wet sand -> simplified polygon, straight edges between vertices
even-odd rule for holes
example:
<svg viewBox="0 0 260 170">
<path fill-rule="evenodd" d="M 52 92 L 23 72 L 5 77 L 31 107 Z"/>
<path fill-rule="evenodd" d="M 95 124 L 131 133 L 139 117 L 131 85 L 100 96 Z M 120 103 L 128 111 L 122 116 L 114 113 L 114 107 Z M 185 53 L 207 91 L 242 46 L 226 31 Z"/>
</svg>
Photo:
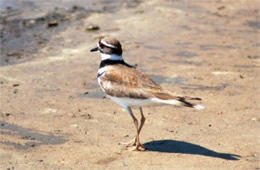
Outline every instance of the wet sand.
<svg viewBox="0 0 260 170">
<path fill-rule="evenodd" d="M 206 169 L 259 169 L 260 146 L 259 87 L 259 2 L 255 0 L 222 1 L 218 0 L 206 1 L 164 1 L 150 0 L 132 5 L 116 4 L 118 11 L 105 8 L 92 10 L 79 4 L 45 11 L 35 17 L 17 16 L 1 18 L 1 29 L 5 31 L 1 36 L 1 50 L 0 84 L 1 96 L 0 119 L 0 169 Z M 130 140 L 134 135 L 135 129 L 130 116 L 121 107 L 104 97 L 96 82 L 96 74 L 101 57 L 96 53 L 90 53 L 89 50 L 96 45 L 96 41 L 102 36 L 112 36 L 118 38 L 123 44 L 125 60 L 131 64 L 137 64 L 139 68 L 173 94 L 191 95 L 201 97 L 206 110 L 198 111 L 187 108 L 179 108 L 167 106 L 144 108 L 146 123 L 141 134 L 141 140 L 147 148 L 147 152 L 131 152 L 118 143 Z M 138 110 L 133 111 L 139 116 Z"/>
</svg>

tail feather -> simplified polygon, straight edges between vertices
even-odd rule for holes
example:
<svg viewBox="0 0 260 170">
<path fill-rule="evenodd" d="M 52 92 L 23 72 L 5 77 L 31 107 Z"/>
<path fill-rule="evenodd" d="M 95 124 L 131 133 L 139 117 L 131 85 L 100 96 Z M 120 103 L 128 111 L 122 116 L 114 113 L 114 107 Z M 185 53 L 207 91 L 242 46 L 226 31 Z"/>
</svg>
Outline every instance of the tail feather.
<svg viewBox="0 0 260 170">
<path fill-rule="evenodd" d="M 203 110 L 205 107 L 202 105 L 195 105 L 192 107 L 198 110 Z"/>
<path fill-rule="evenodd" d="M 171 99 L 165 100 L 157 98 L 156 101 L 160 103 L 169 104 L 171 105 L 182 106 L 194 108 L 198 110 L 200 110 L 204 109 L 204 106 L 198 104 L 194 104 L 187 101 L 185 97 L 179 97 L 175 99 Z M 200 98 L 196 99 L 194 97 L 193 100 L 201 100 Z M 191 98 L 187 98 L 191 100 L 192 100 Z"/>
<path fill-rule="evenodd" d="M 154 93 L 154 94 L 156 98 L 154 98 L 156 102 L 160 103 L 171 104 L 171 105 L 184 106 L 194 108 L 200 110 L 204 109 L 204 106 L 191 103 L 188 101 L 186 100 L 200 100 L 202 99 L 198 97 L 182 96 L 173 96 L 167 93 L 161 92 L 158 92 Z"/>
<path fill-rule="evenodd" d="M 197 97 L 183 96 L 185 99 L 190 100 L 203 100 L 201 98 Z"/>
<path fill-rule="evenodd" d="M 187 98 L 184 97 L 180 97 L 179 100 L 180 101 L 182 105 L 189 107 L 196 108 L 194 109 L 200 110 L 204 109 L 204 106 L 200 105 L 193 104 L 185 100 L 188 98 L 188 99 L 193 100 L 202 100 L 200 98 L 196 98 L 186 97 Z"/>
</svg>

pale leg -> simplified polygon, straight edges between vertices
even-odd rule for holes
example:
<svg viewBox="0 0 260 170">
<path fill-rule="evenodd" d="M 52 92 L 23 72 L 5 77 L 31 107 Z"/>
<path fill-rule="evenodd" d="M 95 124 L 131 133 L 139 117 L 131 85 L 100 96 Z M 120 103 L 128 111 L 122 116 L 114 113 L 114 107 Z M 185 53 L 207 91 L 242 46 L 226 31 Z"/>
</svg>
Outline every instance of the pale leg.
<svg viewBox="0 0 260 170">
<path fill-rule="evenodd" d="M 132 118 L 134 122 L 137 132 L 136 136 L 133 141 L 135 142 L 131 145 L 133 146 L 131 150 L 140 150 L 138 151 L 142 150 L 141 151 L 145 150 L 145 148 L 140 142 L 139 138 L 139 134 L 142 128 L 145 121 L 144 114 L 143 116 L 142 108 L 138 108 L 140 109 L 141 117 L 141 124 L 139 128 L 138 127 L 138 122 L 132 111 L 130 107 L 127 107 L 126 109 Z"/>
<path fill-rule="evenodd" d="M 146 119 L 145 118 L 143 114 L 143 111 L 141 106 L 139 109 L 140 110 L 141 118 L 141 124 L 138 130 L 139 135 L 141 131 Z"/>
</svg>

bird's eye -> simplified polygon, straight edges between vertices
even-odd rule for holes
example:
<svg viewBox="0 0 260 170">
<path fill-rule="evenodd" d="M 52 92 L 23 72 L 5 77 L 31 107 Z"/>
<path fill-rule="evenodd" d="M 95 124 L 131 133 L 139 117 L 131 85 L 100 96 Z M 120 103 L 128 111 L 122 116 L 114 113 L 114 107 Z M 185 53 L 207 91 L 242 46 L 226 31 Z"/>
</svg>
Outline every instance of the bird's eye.
<svg viewBox="0 0 260 170">
<path fill-rule="evenodd" d="M 104 48 L 105 46 L 100 40 L 99 42 L 99 46 L 100 48 Z"/>
</svg>

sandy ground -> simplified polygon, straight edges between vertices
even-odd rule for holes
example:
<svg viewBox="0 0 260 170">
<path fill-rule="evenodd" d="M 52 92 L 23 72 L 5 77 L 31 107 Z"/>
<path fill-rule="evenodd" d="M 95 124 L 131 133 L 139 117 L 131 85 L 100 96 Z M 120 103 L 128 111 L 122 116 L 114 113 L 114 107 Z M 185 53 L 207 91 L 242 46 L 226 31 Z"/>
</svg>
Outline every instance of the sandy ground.
<svg viewBox="0 0 260 170">
<path fill-rule="evenodd" d="M 149 0 L 132 7 L 121 7 L 119 11 L 107 12 L 85 12 L 74 15 L 79 9 L 62 11 L 69 19 L 50 17 L 43 22 L 36 19 L 23 21 L 32 25 L 34 31 L 40 24 L 47 24 L 46 30 L 36 31 L 37 37 L 44 38 L 35 46 L 29 43 L 25 50 L 18 44 L 15 48 L 2 41 L 2 45 L 15 50 L 10 53 L 2 49 L 0 76 L 1 104 L 0 111 L 0 169 L 156 169 L 234 169 L 238 170 L 253 169 L 260 169 L 260 144 L 259 87 L 260 83 L 259 68 L 259 0 L 171 1 Z M 132 64 L 138 64 L 138 68 L 145 72 L 169 91 L 175 94 L 198 96 L 203 99 L 202 104 L 207 108 L 199 112 L 188 108 L 179 108 L 167 106 L 144 108 L 146 122 L 141 135 L 141 140 L 148 149 L 144 152 L 131 152 L 117 143 L 130 140 L 135 135 L 135 128 L 129 115 L 119 106 L 103 96 L 96 82 L 96 74 L 101 57 L 96 53 L 90 53 L 89 50 L 96 45 L 97 39 L 103 36 L 112 36 L 117 38 L 123 43 L 125 60 Z M 91 27 L 98 25 L 99 29 L 91 31 Z M 17 41 L 24 37 L 23 30 Z M 41 17 L 50 15 L 41 13 Z M 14 21 L 10 18 L 6 23 Z"/>
</svg>

